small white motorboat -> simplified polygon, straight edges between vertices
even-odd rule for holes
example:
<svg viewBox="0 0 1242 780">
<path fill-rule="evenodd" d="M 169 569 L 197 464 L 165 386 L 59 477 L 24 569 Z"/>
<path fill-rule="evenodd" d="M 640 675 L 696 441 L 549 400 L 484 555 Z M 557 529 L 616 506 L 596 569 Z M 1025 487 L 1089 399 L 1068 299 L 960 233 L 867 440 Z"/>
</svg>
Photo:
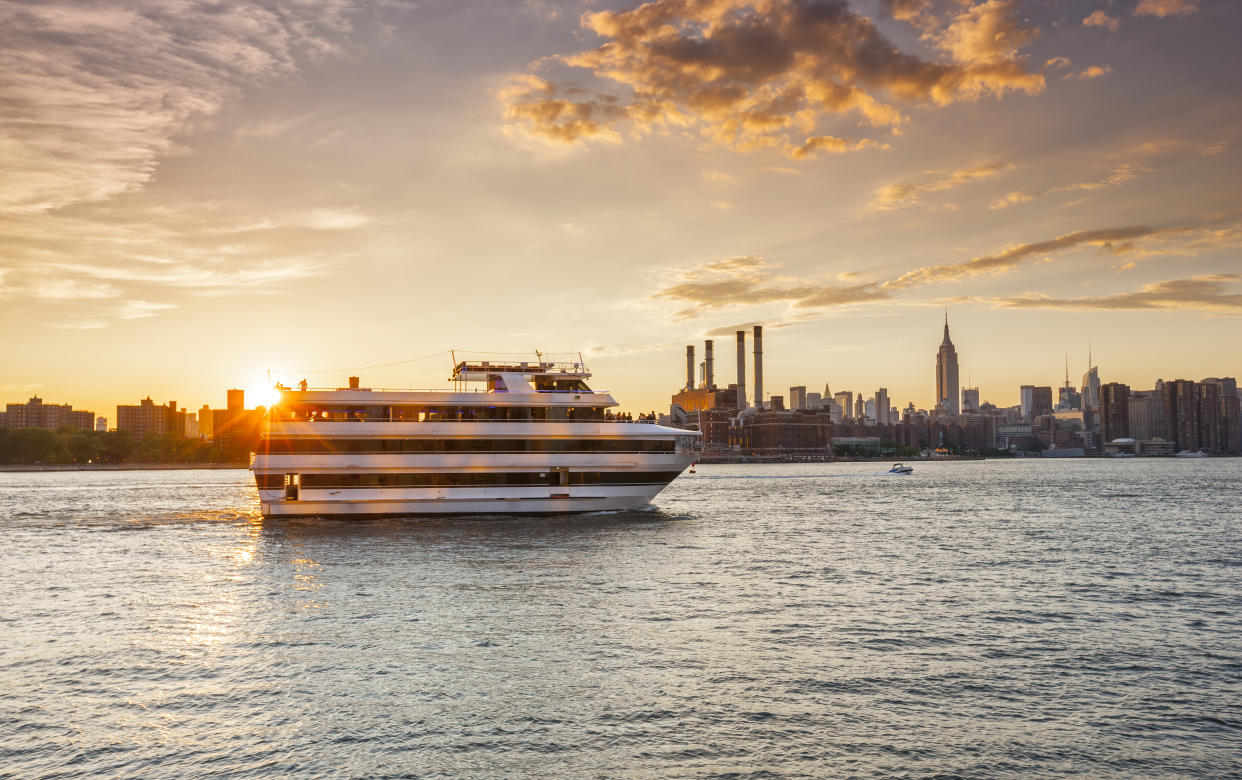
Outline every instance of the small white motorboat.
<svg viewBox="0 0 1242 780">
<path fill-rule="evenodd" d="M 912 473 L 913 469 L 912 467 L 906 466 L 900 463 L 897 463 L 890 469 L 888 473 L 893 474 L 908 474 Z"/>
</svg>

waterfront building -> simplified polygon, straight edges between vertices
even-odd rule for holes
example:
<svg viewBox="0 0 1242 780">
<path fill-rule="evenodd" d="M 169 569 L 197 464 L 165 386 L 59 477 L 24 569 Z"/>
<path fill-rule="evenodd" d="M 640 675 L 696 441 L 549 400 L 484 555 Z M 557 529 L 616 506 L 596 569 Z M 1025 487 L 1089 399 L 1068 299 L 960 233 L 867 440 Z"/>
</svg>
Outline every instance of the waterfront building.
<svg viewBox="0 0 1242 780">
<path fill-rule="evenodd" d="M 204 404 L 197 414 L 198 426 L 198 437 L 209 440 L 213 438 L 213 423 L 214 421 L 212 411 L 209 405 Z"/>
<path fill-rule="evenodd" d="M 1130 389 L 1128 385 L 1111 381 L 1100 387 L 1100 423 L 1102 440 L 1105 444 L 1131 436 L 1129 420 L 1129 403 Z"/>
<path fill-rule="evenodd" d="M 1203 379 L 1200 384 L 1213 384 L 1219 388 L 1220 441 L 1221 453 L 1242 454 L 1242 421 L 1239 409 L 1242 404 L 1242 398 L 1239 397 L 1236 379 L 1231 377 Z"/>
<path fill-rule="evenodd" d="M 1165 384 L 1166 422 L 1168 429 L 1167 439 L 1173 443 L 1177 451 L 1195 452 L 1201 450 L 1199 438 L 1200 427 L 1199 412 L 1199 399 L 1197 383 L 1189 380 L 1179 379 Z"/>
<path fill-rule="evenodd" d="M 1159 438 L 1163 439 L 1169 434 L 1165 416 L 1165 404 L 1163 386 L 1153 390 L 1131 391 L 1128 404 L 1129 435 L 1138 442 Z"/>
<path fill-rule="evenodd" d="M 156 405 L 149 396 L 135 405 L 117 405 L 117 430 L 129 432 L 134 439 L 140 440 L 152 436 L 171 433 L 180 436 L 184 435 L 185 427 L 185 412 L 179 412 L 175 401 L 171 401 L 166 405 Z"/>
<path fill-rule="evenodd" d="M 29 428 L 38 428 L 53 430 L 66 427 L 87 431 L 94 429 L 94 413 L 89 411 L 74 410 L 70 404 L 45 404 L 39 396 L 33 396 L 24 404 L 15 403 L 7 404 L 2 426 L 12 429 Z"/>
<path fill-rule="evenodd" d="M 980 392 L 978 387 L 972 388 L 962 388 L 962 400 L 961 409 L 962 413 L 978 412 L 980 409 Z"/>
<path fill-rule="evenodd" d="M 1199 401 L 1199 449 L 1207 454 L 1219 454 L 1223 452 L 1223 447 L 1221 403 L 1221 387 L 1216 383 L 1195 383 Z"/>
<path fill-rule="evenodd" d="M 937 410 L 955 415 L 960 413 L 958 366 L 958 357 L 954 346 L 950 338 L 949 327 L 946 313 L 945 317 L 943 339 L 937 353 L 936 362 L 936 376 Z"/>
</svg>

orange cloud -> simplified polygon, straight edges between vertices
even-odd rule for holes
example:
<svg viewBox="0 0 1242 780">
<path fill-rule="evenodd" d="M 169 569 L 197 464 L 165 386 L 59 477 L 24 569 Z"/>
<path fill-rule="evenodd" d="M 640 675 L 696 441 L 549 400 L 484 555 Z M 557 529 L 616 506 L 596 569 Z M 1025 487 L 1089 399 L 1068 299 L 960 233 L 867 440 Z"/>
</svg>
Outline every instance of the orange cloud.
<svg viewBox="0 0 1242 780">
<path fill-rule="evenodd" d="M 655 293 L 653 298 L 673 300 L 689 306 L 675 313 L 675 319 L 685 319 L 732 307 L 781 302 L 798 309 L 809 310 L 888 300 L 901 292 L 921 286 L 1011 272 L 1029 260 L 1049 259 L 1049 255 L 1082 247 L 1096 247 L 1109 254 L 1139 256 L 1156 252 L 1178 251 L 1187 253 L 1242 245 L 1242 224 L 1233 223 L 1217 227 L 1164 227 L 1136 226 L 1078 231 L 1048 240 L 1015 245 L 999 252 L 960 262 L 918 268 L 887 281 L 853 281 L 857 274 L 837 278 L 847 284 L 801 279 L 777 273 L 779 266 L 757 256 L 744 256 L 708 263 L 685 271 L 678 280 Z M 1163 282 L 1143 287 L 1139 292 L 1100 298 L 1055 299 L 1040 293 L 992 300 L 1001 306 L 1035 308 L 1186 308 L 1242 310 L 1242 295 L 1227 292 L 1226 286 L 1242 278 L 1232 273 Z M 1166 242 L 1180 238 L 1181 244 L 1170 249 Z M 1120 270 L 1134 268 L 1134 262 L 1126 262 Z"/>
<path fill-rule="evenodd" d="M 920 202 L 926 193 L 948 190 L 964 184 L 976 182 L 997 176 L 1010 170 L 1014 167 L 1012 163 L 1002 161 L 977 164 L 970 167 L 950 172 L 938 171 L 927 171 L 922 177 L 904 182 L 883 187 L 876 192 L 868 206 L 868 210 L 877 211 L 891 210 Z"/>
<path fill-rule="evenodd" d="M 956 61 L 967 63 L 993 63 L 1014 61 L 1020 48 L 1031 40 L 1037 34 L 1037 30 L 1026 26 L 1017 15 L 1019 0 L 987 0 L 964 9 L 937 38 L 939 45 L 951 54 Z"/>
<path fill-rule="evenodd" d="M 1013 191 L 995 201 L 989 208 L 994 210 L 1007 208 L 1010 206 L 1031 201 L 1035 196 L 1018 191 Z"/>
<path fill-rule="evenodd" d="M 1138 178 L 1152 170 L 1143 165 L 1135 163 L 1127 163 L 1120 166 L 1104 178 L 1079 182 L 1053 187 L 1035 194 L 1024 193 L 1019 191 L 1010 192 L 993 202 L 989 208 L 995 210 L 1003 209 L 1018 204 L 1028 202 L 1038 197 L 1058 192 L 1091 191 L 1117 186 Z"/>
<path fill-rule="evenodd" d="M 923 267 L 906 273 L 896 279 L 880 285 L 884 289 L 902 289 L 925 284 L 951 281 L 1012 270 L 1029 258 L 1083 246 L 1097 246 L 1114 253 L 1128 252 L 1136 239 L 1187 230 L 1183 228 L 1154 228 L 1143 226 L 1079 231 L 1045 241 L 1017 245 L 996 254 L 977 257 L 964 262 Z"/>
<path fill-rule="evenodd" d="M 789 150 L 788 154 L 795 159 L 814 158 L 820 153 L 837 154 L 869 148 L 887 149 L 891 147 L 887 144 L 879 144 L 870 139 L 863 139 L 856 141 L 849 139 L 830 136 L 808 137 L 802 145 Z"/>
<path fill-rule="evenodd" d="M 1090 66 L 1076 73 L 1067 73 L 1062 80 L 1075 79 L 1094 79 L 1111 73 L 1113 69 L 1111 65 L 1105 65 L 1103 66 Z"/>
<path fill-rule="evenodd" d="M 1166 280 L 1144 285 L 1136 292 L 1100 297 L 1056 298 L 1040 294 L 1033 294 L 999 299 L 994 302 L 1005 308 L 1106 309 L 1113 310 L 1165 310 L 1188 309 L 1209 311 L 1237 315 L 1242 314 L 1242 293 L 1232 291 L 1241 277 L 1236 274 L 1217 274 L 1190 277 L 1185 279 Z"/>
<path fill-rule="evenodd" d="M 1044 88 L 1044 76 L 1026 71 L 1017 50 L 1036 33 L 1017 20 L 1016 0 L 990 0 L 954 16 L 936 36 L 936 43 L 952 57 L 948 62 L 929 61 L 901 51 L 868 20 L 842 3 L 822 3 L 809 0 L 652 0 L 629 10 L 593 12 L 582 17 L 582 25 L 605 41 L 594 49 L 538 62 L 536 68 L 555 62 L 585 70 L 614 87 L 614 92 L 589 92 L 526 75 L 501 94 L 507 119 L 533 136 L 569 143 L 592 137 L 618 137 L 622 128 L 639 134 L 657 128 L 694 128 L 706 141 L 744 151 L 761 148 L 803 149 L 808 143 L 793 138 L 832 137 L 814 132 L 826 118 L 851 114 L 871 126 L 897 128 L 908 120 L 894 102 L 941 105 L 1014 91 L 1037 93 Z M 896 1 L 887 5 L 893 14 L 915 13 L 923 4 Z M 833 150 L 831 143 L 804 152 Z"/>
<path fill-rule="evenodd" d="M 879 289 L 874 282 L 851 285 L 836 285 L 824 282 L 802 282 L 771 273 L 777 267 L 760 257 L 744 256 L 706 264 L 690 269 L 682 274 L 681 280 L 655 293 L 654 298 L 672 300 L 689 306 L 673 314 L 675 319 L 687 319 L 725 308 L 775 302 L 789 303 L 797 307 L 816 308 L 886 299 L 890 294 Z"/>
<path fill-rule="evenodd" d="M 1198 0 L 1141 0 L 1133 12 L 1137 15 L 1149 15 L 1163 18 L 1169 16 L 1190 14 L 1198 10 Z"/>
<path fill-rule="evenodd" d="M 1104 10 L 1100 9 L 1087 16 L 1082 22 L 1083 26 L 1092 27 L 1103 27 L 1115 33 L 1119 28 L 1119 20 L 1108 15 Z"/>
</svg>

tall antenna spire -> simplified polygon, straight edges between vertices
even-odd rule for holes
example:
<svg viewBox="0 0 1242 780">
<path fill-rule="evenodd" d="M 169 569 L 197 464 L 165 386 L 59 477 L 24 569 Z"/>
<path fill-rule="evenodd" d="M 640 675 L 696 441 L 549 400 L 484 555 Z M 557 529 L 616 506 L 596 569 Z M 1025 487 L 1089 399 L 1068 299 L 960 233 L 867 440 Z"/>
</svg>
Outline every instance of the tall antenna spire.
<svg viewBox="0 0 1242 780">
<path fill-rule="evenodd" d="M 1068 369 L 1068 353 L 1065 353 L 1065 386 L 1070 388 L 1070 383 Z"/>
</svg>

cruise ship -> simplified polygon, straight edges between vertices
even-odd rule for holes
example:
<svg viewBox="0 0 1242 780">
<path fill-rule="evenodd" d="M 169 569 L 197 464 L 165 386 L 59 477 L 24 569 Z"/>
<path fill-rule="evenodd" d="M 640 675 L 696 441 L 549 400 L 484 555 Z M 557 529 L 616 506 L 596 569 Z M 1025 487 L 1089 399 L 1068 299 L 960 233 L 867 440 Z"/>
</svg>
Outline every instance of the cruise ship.
<svg viewBox="0 0 1242 780">
<path fill-rule="evenodd" d="M 545 514 L 622 510 L 643 507 L 692 462 L 696 432 L 660 426 L 649 420 L 633 421 L 610 410 L 618 404 L 609 393 L 588 388 L 589 372 L 582 360 L 550 360 L 537 353 L 534 361 L 491 360 L 453 361 L 452 390 L 424 391 L 365 388 L 352 376 L 346 389 L 309 389 L 303 381 L 296 390 L 278 385 L 280 400 L 271 406 L 253 467 L 264 517 L 459 514 Z"/>
</svg>

